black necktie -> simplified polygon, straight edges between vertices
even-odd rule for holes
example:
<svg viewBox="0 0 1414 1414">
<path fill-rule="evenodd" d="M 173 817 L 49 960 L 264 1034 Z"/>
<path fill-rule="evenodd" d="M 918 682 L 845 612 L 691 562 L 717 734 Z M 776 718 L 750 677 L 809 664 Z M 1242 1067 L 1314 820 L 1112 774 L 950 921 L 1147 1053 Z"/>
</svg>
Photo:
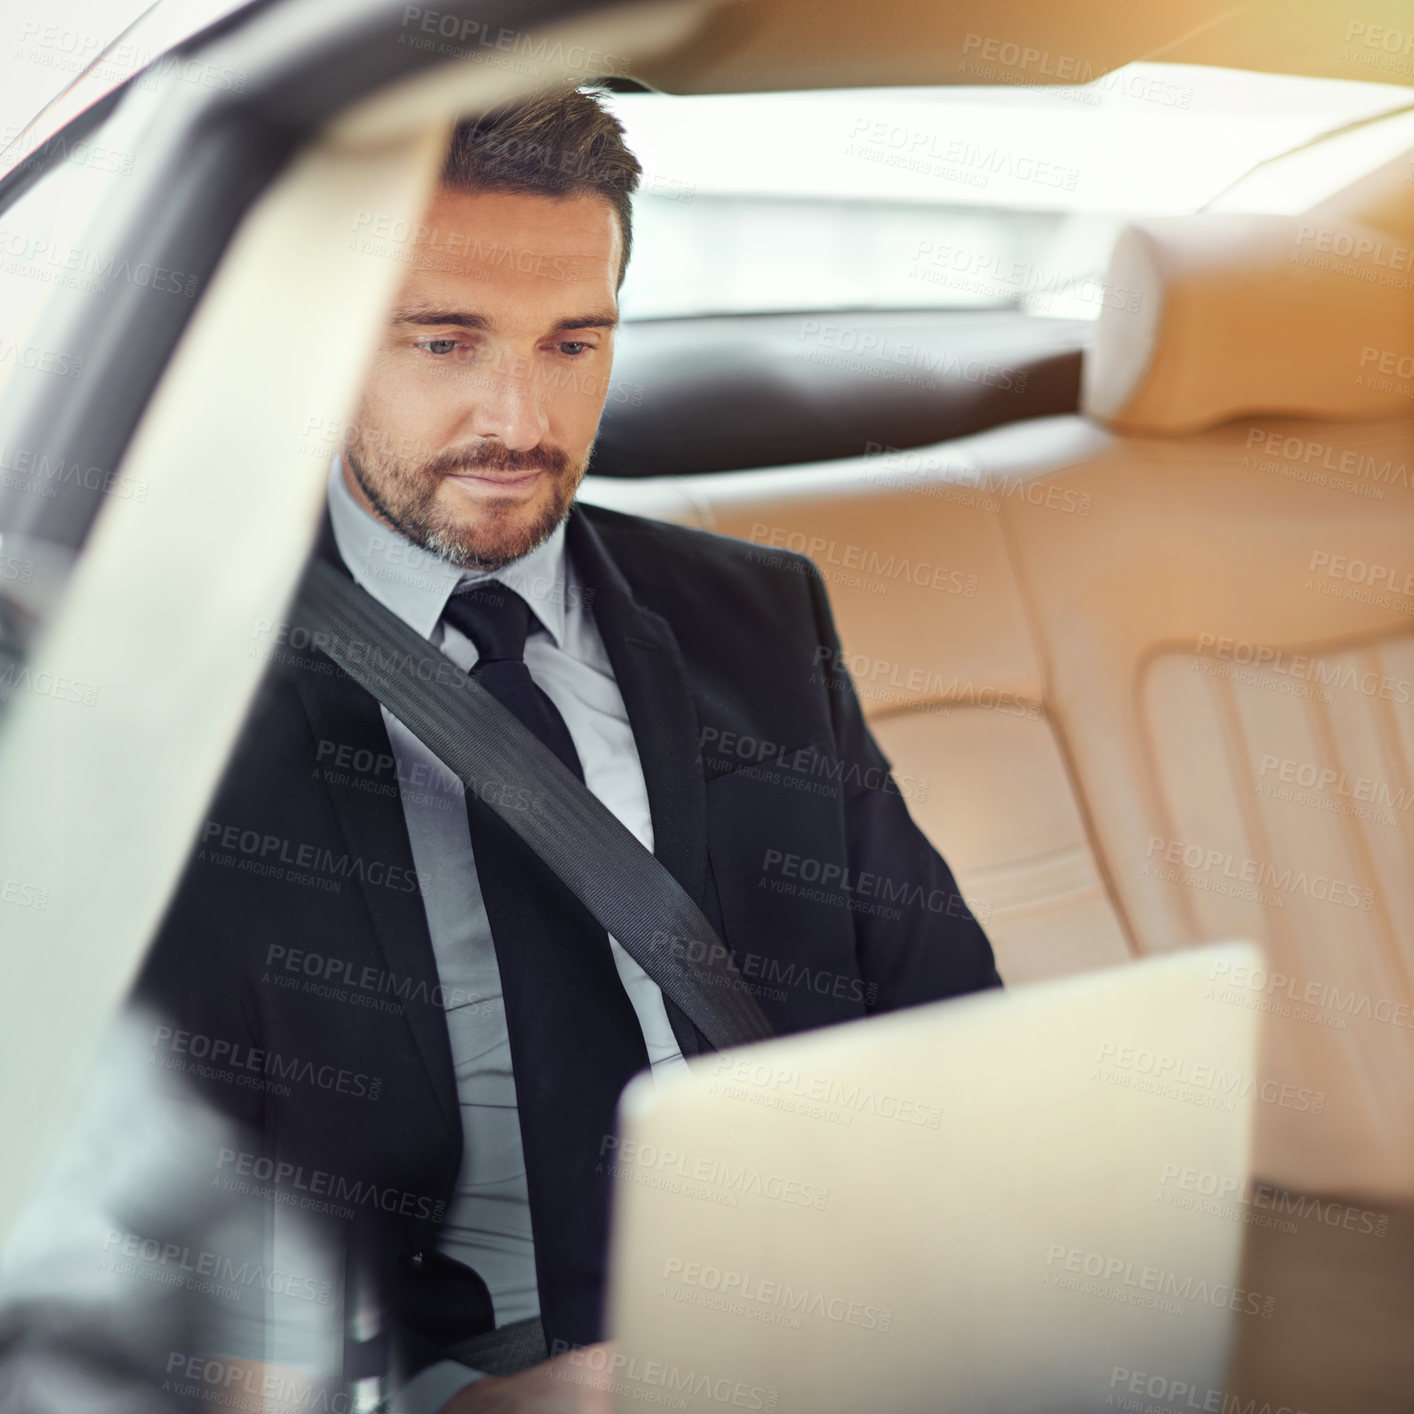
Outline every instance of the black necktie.
<svg viewBox="0 0 1414 1414">
<path fill-rule="evenodd" d="M 443 619 L 472 640 L 479 654 L 472 676 L 515 715 L 583 781 L 582 767 L 565 722 L 551 700 L 534 681 L 522 657 L 534 613 L 522 597 L 499 581 L 489 580 L 457 593 L 449 600 Z"/>
<path fill-rule="evenodd" d="M 501 977 L 528 1185 L 541 1313 L 547 1339 L 582 1344 L 602 1339 L 609 1196 L 616 1100 L 630 1078 L 649 1065 L 641 1027 L 617 972 L 606 932 L 555 875 L 473 791 L 466 794 L 474 856 Z M 583 780 L 581 765 L 565 722 L 549 698 L 534 681 L 522 658 L 533 614 L 521 596 L 493 579 L 451 597 L 443 619 L 475 642 L 480 657 L 471 674 Z"/>
</svg>

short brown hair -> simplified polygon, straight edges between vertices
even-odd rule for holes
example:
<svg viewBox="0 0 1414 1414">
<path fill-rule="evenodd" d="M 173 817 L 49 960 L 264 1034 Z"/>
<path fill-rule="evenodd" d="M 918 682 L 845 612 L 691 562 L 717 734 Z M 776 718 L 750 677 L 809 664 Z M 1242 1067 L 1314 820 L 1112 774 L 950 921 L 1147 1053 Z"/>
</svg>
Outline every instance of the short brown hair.
<svg viewBox="0 0 1414 1414">
<path fill-rule="evenodd" d="M 637 189 L 643 168 L 624 144 L 624 128 L 593 91 L 553 90 L 495 107 L 480 117 L 462 120 L 455 129 L 441 176 L 442 186 L 465 191 L 527 193 L 561 197 L 596 194 L 610 201 L 618 216 L 624 245 L 617 283 L 622 284 L 631 248 L 631 196 Z"/>
</svg>

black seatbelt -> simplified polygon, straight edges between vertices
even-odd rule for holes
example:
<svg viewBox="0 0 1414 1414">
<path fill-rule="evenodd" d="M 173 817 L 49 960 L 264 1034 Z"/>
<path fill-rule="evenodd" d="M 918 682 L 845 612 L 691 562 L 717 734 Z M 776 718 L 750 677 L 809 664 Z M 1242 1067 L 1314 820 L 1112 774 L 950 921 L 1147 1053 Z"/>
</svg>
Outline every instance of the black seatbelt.
<svg viewBox="0 0 1414 1414">
<path fill-rule="evenodd" d="M 691 897 L 652 853 L 517 718 L 459 667 L 345 575 L 316 556 L 308 568 L 298 603 L 300 622 L 312 630 L 314 644 L 375 697 L 474 791 L 548 866 L 717 1050 L 768 1038 L 774 1033 L 725 946 Z"/>
</svg>

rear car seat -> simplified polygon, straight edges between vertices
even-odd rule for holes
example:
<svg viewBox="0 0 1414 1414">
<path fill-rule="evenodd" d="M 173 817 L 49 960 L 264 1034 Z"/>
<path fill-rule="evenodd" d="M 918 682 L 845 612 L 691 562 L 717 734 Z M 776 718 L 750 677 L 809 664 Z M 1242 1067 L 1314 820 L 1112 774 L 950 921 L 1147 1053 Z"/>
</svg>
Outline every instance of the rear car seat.
<svg viewBox="0 0 1414 1414">
<path fill-rule="evenodd" d="M 823 570 L 867 716 L 896 769 L 928 783 L 910 809 L 947 857 L 994 942 L 1004 980 L 1017 983 L 1232 936 L 1261 940 L 1271 965 L 1259 976 L 1214 979 L 1216 997 L 1268 1016 L 1259 1082 L 1257 1172 L 1303 1192 L 1414 1191 L 1414 430 L 1414 378 L 1397 372 L 1414 352 L 1414 225 L 1405 200 L 1368 201 L 1360 212 L 1331 207 L 1299 218 L 1192 216 L 1139 223 L 1119 240 L 1109 279 L 1144 294 L 1137 310 L 1103 310 L 1086 362 L 1083 414 L 1022 422 L 931 447 L 769 470 L 586 485 L 585 498 L 810 553 Z"/>
<path fill-rule="evenodd" d="M 1097 862 L 1065 754 L 1049 715 L 1043 665 L 1011 561 L 997 492 L 1007 485 L 1027 489 L 1033 464 L 1067 447 L 1079 458 L 1105 445 L 1105 434 L 1073 416 L 1022 423 L 941 447 L 815 465 L 651 482 L 594 484 L 591 498 L 811 555 L 827 582 L 847 662 L 872 727 L 898 773 L 923 784 L 909 791 L 910 810 L 950 860 L 960 886 L 992 937 L 1004 979 L 1015 982 L 1122 962 L 1132 953 Z M 973 447 L 987 455 L 985 469 L 971 457 Z"/>
</svg>

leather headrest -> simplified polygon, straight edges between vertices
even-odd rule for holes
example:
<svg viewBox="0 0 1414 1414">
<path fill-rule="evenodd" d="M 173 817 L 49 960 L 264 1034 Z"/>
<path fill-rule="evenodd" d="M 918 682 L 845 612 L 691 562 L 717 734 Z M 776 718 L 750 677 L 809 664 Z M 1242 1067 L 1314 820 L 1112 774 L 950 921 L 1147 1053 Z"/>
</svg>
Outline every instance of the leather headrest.
<svg viewBox="0 0 1414 1414">
<path fill-rule="evenodd" d="M 1414 244 L 1384 232 L 1307 216 L 1214 214 L 1148 219 L 1126 227 L 1114 248 L 1106 284 L 1126 297 L 1104 302 L 1082 377 L 1082 411 L 1123 431 L 1159 434 L 1189 433 L 1249 414 L 1286 414 L 1335 419 L 1375 419 L 1414 413 Z"/>
</svg>

